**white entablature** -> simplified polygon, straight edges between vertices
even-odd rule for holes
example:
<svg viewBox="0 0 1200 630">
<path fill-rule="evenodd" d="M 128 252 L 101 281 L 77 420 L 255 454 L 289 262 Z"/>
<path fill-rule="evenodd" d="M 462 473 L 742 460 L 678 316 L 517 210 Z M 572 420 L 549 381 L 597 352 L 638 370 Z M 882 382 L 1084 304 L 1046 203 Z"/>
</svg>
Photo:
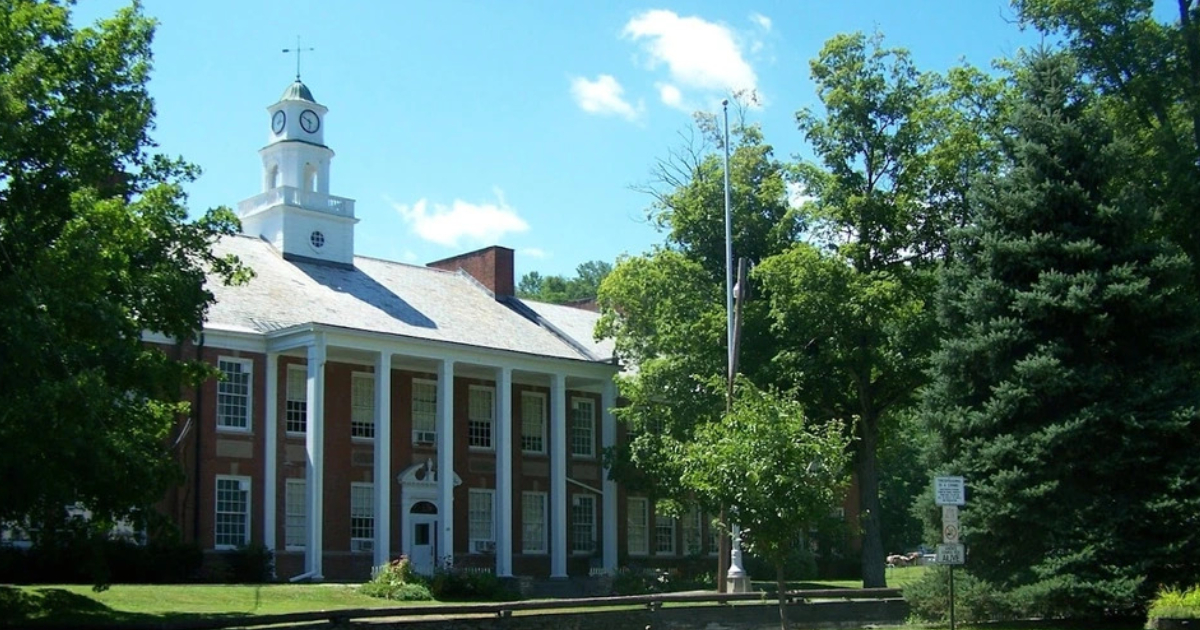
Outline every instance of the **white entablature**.
<svg viewBox="0 0 1200 630">
<path fill-rule="evenodd" d="M 278 102 L 268 107 L 269 141 L 259 152 L 262 159 L 262 192 L 240 203 L 237 210 L 243 224 L 243 233 L 265 239 L 283 254 L 349 265 L 353 265 L 354 247 L 354 200 L 330 195 L 330 165 L 334 152 L 324 144 L 326 107 L 316 102 L 308 88 L 299 79 L 289 86 Z"/>
</svg>

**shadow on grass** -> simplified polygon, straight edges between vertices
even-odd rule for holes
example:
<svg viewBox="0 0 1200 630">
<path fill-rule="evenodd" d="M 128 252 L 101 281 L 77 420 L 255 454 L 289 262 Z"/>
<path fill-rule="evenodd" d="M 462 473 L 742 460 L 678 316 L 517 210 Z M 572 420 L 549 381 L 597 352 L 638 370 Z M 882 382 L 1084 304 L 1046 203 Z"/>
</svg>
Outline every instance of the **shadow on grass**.
<svg viewBox="0 0 1200 630">
<path fill-rule="evenodd" d="M 45 627 L 49 628 L 91 626 L 95 627 L 154 624 L 170 621 L 205 619 L 238 618 L 246 615 L 222 613 L 176 613 L 160 614 L 134 613 L 114 610 L 103 603 L 84 595 L 57 588 L 22 589 L 4 586 L 0 586 L 0 628 Z"/>
</svg>

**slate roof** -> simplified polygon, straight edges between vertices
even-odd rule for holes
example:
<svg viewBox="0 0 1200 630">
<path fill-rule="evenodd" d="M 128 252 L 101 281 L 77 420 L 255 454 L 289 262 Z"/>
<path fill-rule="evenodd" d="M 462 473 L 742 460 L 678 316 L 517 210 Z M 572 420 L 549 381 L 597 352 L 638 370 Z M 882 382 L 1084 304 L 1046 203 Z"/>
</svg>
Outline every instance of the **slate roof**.
<svg viewBox="0 0 1200 630">
<path fill-rule="evenodd" d="M 216 255 L 234 254 L 257 274 L 244 286 L 228 286 L 212 281 L 209 285 L 217 300 L 209 311 L 208 325 L 260 333 L 311 323 L 557 358 L 604 362 L 612 358 L 611 346 L 594 342 L 591 335 L 598 313 L 509 298 L 505 303 L 496 300 L 486 289 L 465 274 L 365 257 L 354 257 L 354 268 L 297 260 L 286 260 L 267 242 L 250 236 L 233 236 L 222 239 L 213 247 Z"/>
</svg>

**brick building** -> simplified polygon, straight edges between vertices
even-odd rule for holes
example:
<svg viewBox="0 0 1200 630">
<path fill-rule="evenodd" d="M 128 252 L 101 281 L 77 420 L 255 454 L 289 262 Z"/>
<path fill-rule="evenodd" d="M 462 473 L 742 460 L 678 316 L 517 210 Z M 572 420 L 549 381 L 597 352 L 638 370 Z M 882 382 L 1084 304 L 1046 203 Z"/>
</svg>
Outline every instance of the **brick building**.
<svg viewBox="0 0 1200 630">
<path fill-rule="evenodd" d="M 522 300 L 514 295 L 513 250 L 496 246 L 420 266 L 354 256 L 354 200 L 330 195 L 330 149 L 323 143 L 325 109 L 298 79 L 271 108 L 269 143 L 260 150 L 263 166 L 262 192 L 238 204 L 244 234 L 220 241 L 217 254 L 235 254 L 256 273 L 248 284 L 233 287 L 210 283 L 216 300 L 194 352 L 224 374 L 195 393 L 193 426 L 183 452 L 189 479 L 168 501 L 186 536 L 212 552 L 260 543 L 274 551 L 280 578 L 364 579 L 372 568 L 404 553 L 424 572 L 443 560 L 492 568 L 500 576 L 568 577 L 614 568 L 635 556 L 666 561 L 716 551 L 706 519 L 654 519 L 651 500 L 625 496 L 607 476 L 601 454 L 617 437 L 614 419 L 616 364 L 611 343 L 593 341 L 595 311 Z"/>
</svg>

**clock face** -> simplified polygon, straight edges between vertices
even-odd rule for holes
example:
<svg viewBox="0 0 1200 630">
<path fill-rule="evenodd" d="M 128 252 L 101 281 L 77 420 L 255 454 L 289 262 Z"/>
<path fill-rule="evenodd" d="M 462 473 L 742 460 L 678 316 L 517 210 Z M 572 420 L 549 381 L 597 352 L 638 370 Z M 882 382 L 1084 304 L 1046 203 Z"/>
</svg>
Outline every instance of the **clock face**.
<svg viewBox="0 0 1200 630">
<path fill-rule="evenodd" d="M 307 109 L 302 111 L 299 118 L 301 126 L 307 133 L 315 133 L 319 128 L 320 124 L 320 120 L 317 114 L 313 110 Z"/>
<path fill-rule="evenodd" d="M 284 111 L 280 110 L 275 112 L 272 118 L 272 129 L 275 134 L 279 134 L 283 131 L 286 121 L 286 115 Z"/>
</svg>

